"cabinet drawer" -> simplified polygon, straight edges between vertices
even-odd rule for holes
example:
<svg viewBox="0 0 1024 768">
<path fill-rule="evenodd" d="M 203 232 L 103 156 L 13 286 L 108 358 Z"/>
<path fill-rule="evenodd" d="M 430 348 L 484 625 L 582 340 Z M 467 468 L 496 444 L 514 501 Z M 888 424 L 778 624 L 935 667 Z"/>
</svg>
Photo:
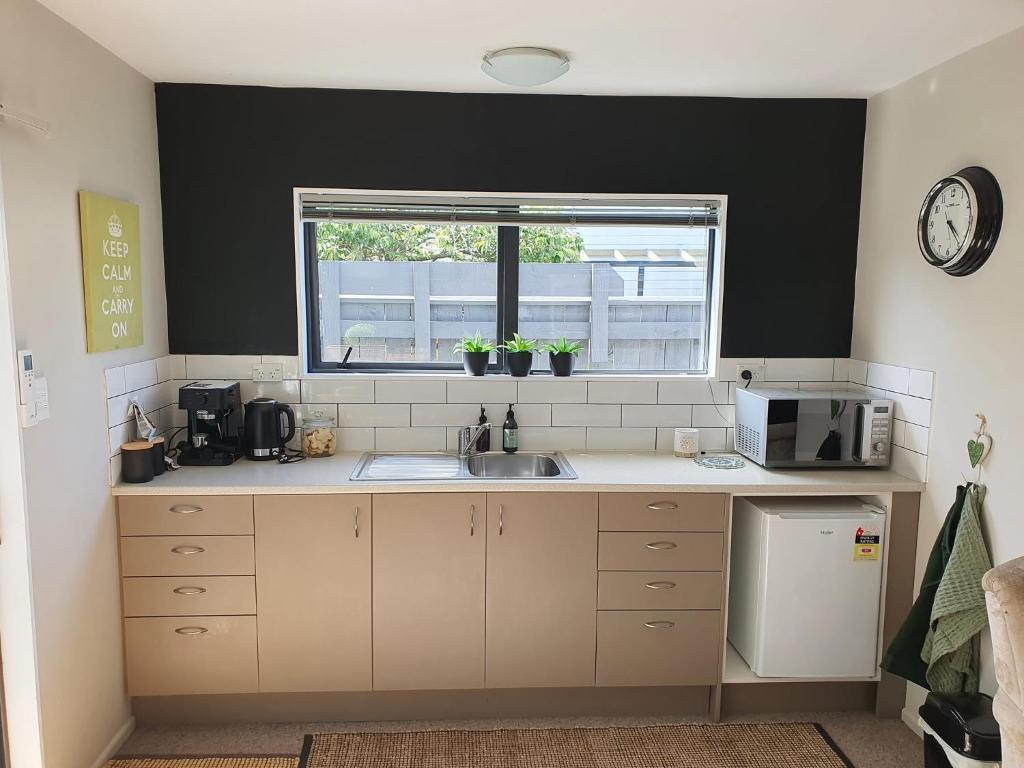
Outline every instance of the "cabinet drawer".
<svg viewBox="0 0 1024 768">
<path fill-rule="evenodd" d="M 128 694 L 133 696 L 156 695 L 242 693 L 256 692 L 258 687 L 256 621 L 254 616 L 222 617 L 191 616 L 175 618 L 125 618 L 126 673 Z"/>
<path fill-rule="evenodd" d="M 255 578 L 248 576 L 204 576 L 200 577 L 144 577 L 126 578 L 122 579 L 124 613 L 126 617 L 163 616 L 232 615 L 254 615 L 256 611 Z"/>
<path fill-rule="evenodd" d="M 598 611 L 597 664 L 596 682 L 598 686 L 695 685 L 713 685 L 718 682 L 721 645 L 720 611 Z"/>
<path fill-rule="evenodd" d="M 600 532 L 599 537 L 599 569 L 610 571 L 721 571 L 723 566 L 724 533 L 625 532 Z"/>
<path fill-rule="evenodd" d="M 720 532 L 725 530 L 726 497 L 722 494 L 685 493 L 681 494 L 603 493 L 599 497 L 599 525 L 601 531 L 703 531 Z"/>
<path fill-rule="evenodd" d="M 598 606 L 599 610 L 652 610 L 656 609 L 679 610 L 693 609 L 706 610 L 720 610 L 722 603 L 722 574 L 714 572 L 653 572 L 607 571 L 599 573 Z"/>
<path fill-rule="evenodd" d="M 121 536 L 178 535 L 251 535 L 254 529 L 253 518 L 253 496 L 125 496 L 118 499 L 119 527 Z"/>
<path fill-rule="evenodd" d="M 126 577 L 145 576 L 177 576 L 254 575 L 254 540 L 252 536 L 163 536 L 159 537 L 121 537 L 122 575 Z"/>
</svg>

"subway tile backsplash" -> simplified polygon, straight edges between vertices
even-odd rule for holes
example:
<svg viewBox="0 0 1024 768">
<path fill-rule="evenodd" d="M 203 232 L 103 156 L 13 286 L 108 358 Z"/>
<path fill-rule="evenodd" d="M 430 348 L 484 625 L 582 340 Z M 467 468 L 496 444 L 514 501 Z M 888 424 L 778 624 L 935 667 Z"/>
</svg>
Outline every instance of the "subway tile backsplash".
<svg viewBox="0 0 1024 768">
<path fill-rule="evenodd" d="M 293 405 L 299 423 L 305 418 L 326 416 L 338 419 L 339 450 L 455 450 L 458 426 L 476 423 L 482 404 L 493 427 L 492 446 L 500 447 L 500 429 L 509 402 L 514 404 L 522 448 L 529 450 L 672 450 L 674 427 L 699 427 L 703 450 L 732 450 L 737 365 L 765 365 L 767 380 L 761 386 L 815 389 L 856 387 L 896 401 L 893 466 L 902 473 L 925 479 L 933 384 L 932 372 L 854 359 L 737 358 L 721 360 L 721 376 L 715 380 L 670 376 L 535 378 L 432 376 L 428 374 L 352 375 L 334 378 L 302 378 L 297 357 L 269 355 L 173 355 L 105 370 L 112 483 L 119 476 L 119 445 L 134 436 L 134 424 L 127 421 L 128 399 L 137 397 L 152 420 L 164 434 L 185 425 L 185 414 L 176 407 L 178 387 L 195 379 L 239 380 L 244 400 L 265 395 Z M 282 365 L 283 381 L 252 382 L 252 366 L 262 363 Z"/>
</svg>

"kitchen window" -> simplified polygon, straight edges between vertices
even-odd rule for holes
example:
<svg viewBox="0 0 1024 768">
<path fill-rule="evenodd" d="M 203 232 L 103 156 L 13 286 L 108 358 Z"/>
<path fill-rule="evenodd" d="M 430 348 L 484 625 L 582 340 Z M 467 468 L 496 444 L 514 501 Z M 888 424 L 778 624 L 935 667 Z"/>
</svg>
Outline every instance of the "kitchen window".
<svg viewBox="0 0 1024 768">
<path fill-rule="evenodd" d="M 576 371 L 596 373 L 707 373 L 717 310 L 716 277 L 720 272 L 720 201 L 671 198 L 574 198 L 305 192 L 300 195 L 305 282 L 307 352 L 310 372 L 425 370 L 461 370 L 461 354 L 453 350 L 460 338 L 477 334 L 498 342 L 516 333 L 544 344 L 563 336 L 583 344 Z M 549 370 L 546 353 L 535 356 L 534 373 L 543 374 Z M 504 361 L 500 350 L 491 354 L 490 372 L 500 372 Z"/>
</svg>

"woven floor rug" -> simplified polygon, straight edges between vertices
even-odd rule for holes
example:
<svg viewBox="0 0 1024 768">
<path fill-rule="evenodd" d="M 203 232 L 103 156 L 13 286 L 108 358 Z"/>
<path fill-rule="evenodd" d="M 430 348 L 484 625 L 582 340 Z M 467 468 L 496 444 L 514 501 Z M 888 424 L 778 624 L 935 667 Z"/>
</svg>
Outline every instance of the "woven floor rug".
<svg viewBox="0 0 1024 768">
<path fill-rule="evenodd" d="M 300 759 L 295 756 L 281 756 L 187 756 L 131 757 L 115 758 L 108 762 L 107 768 L 296 768 Z"/>
<path fill-rule="evenodd" d="M 821 727 L 811 723 L 680 725 L 671 726 L 525 730 L 446 731 L 328 734 L 306 736 L 298 768 L 853 768 Z"/>
</svg>

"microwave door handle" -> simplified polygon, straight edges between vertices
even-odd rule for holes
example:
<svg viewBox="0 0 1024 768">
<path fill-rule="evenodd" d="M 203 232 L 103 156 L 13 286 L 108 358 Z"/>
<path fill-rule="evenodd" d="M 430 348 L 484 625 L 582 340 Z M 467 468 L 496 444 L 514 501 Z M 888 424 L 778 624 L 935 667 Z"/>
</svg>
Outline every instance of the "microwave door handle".
<svg viewBox="0 0 1024 768">
<path fill-rule="evenodd" d="M 864 447 L 865 448 L 866 433 L 864 428 L 867 415 L 866 407 L 861 403 L 856 404 L 856 417 L 854 443 L 854 452 L 853 456 L 854 460 L 860 463 L 866 463 Z"/>
</svg>

